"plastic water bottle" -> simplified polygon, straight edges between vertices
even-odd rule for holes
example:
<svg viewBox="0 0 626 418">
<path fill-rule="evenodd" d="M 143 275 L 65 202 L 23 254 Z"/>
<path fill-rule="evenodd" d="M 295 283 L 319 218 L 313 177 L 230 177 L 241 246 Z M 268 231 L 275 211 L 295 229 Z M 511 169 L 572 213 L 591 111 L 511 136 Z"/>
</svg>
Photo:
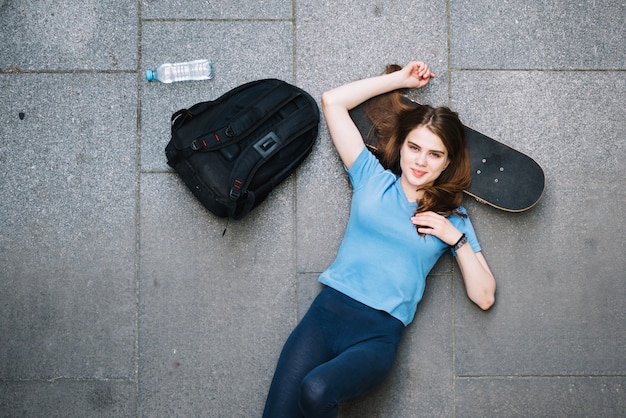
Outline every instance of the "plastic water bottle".
<svg viewBox="0 0 626 418">
<path fill-rule="evenodd" d="M 207 59 L 202 59 L 188 62 L 176 63 L 165 63 L 159 66 L 154 70 L 146 70 L 146 77 L 148 81 L 156 80 L 165 83 L 170 83 L 179 81 L 196 80 L 205 80 L 212 79 L 214 75 L 212 64 Z"/>
</svg>

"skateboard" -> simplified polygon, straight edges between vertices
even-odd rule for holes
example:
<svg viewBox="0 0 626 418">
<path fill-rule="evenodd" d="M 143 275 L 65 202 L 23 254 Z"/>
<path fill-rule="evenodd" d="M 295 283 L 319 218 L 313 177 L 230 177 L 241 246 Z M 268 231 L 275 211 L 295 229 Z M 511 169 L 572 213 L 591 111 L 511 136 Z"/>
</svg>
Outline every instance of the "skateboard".
<svg viewBox="0 0 626 418">
<path fill-rule="evenodd" d="M 464 192 L 479 202 L 507 212 L 520 212 L 530 209 L 539 201 L 543 194 L 545 185 L 545 178 L 543 170 L 532 158 L 469 127 L 464 126 L 471 161 L 472 179 L 471 186 Z M 376 154 L 378 139 L 365 112 L 366 102 L 349 111 L 350 115 L 361 133 L 367 146 Z M 416 106 L 421 105 L 403 96 L 405 103 Z"/>
</svg>

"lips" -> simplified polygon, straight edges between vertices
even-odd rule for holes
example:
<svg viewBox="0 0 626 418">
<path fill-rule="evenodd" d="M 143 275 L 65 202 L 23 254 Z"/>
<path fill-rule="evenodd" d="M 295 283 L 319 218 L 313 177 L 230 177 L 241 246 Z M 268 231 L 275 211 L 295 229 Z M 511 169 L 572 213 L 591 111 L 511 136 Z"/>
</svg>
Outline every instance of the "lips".
<svg viewBox="0 0 626 418">
<path fill-rule="evenodd" d="M 414 176 L 420 178 L 427 174 L 427 172 L 421 170 L 413 169 L 411 170 Z"/>
</svg>

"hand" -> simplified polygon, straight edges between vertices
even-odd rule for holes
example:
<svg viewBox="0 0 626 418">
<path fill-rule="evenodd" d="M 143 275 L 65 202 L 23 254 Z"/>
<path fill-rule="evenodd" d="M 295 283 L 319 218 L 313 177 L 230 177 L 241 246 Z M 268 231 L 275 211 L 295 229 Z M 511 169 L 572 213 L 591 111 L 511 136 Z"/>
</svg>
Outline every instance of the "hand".
<svg viewBox="0 0 626 418">
<path fill-rule="evenodd" d="M 418 232 L 435 236 L 448 245 L 454 245 L 458 240 L 462 234 L 447 218 L 434 212 L 430 211 L 428 212 L 419 213 L 411 217 L 411 222 L 418 227 Z"/>
<path fill-rule="evenodd" d="M 429 80 L 435 76 L 430 70 L 428 65 L 423 62 L 411 62 L 401 69 L 401 73 L 403 73 L 406 79 L 406 88 L 420 88 L 428 84 Z"/>
</svg>

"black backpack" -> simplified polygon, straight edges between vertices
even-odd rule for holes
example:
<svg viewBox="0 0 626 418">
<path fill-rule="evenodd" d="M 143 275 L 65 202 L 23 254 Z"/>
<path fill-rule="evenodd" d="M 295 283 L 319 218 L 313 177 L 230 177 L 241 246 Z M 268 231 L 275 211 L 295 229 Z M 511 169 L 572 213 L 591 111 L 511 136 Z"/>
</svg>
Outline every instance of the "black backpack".
<svg viewBox="0 0 626 418">
<path fill-rule="evenodd" d="M 242 218 L 263 201 L 274 188 L 300 165 L 309 154 L 318 135 L 319 109 L 314 99 L 304 90 L 277 79 L 268 79 L 250 82 L 229 91 L 214 101 L 201 102 L 188 109 L 182 109 L 172 115 L 171 139 L 165 150 L 168 162 L 203 205 L 218 217 Z"/>
</svg>

